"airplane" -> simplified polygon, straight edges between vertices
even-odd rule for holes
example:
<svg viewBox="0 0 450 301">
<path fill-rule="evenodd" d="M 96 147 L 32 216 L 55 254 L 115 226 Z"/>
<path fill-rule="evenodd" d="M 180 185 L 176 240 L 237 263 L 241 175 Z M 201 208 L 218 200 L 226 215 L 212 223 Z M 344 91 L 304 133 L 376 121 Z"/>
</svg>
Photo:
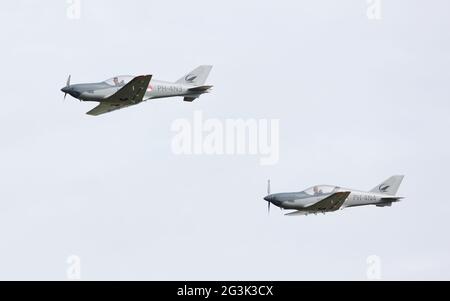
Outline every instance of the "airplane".
<svg viewBox="0 0 450 301">
<path fill-rule="evenodd" d="M 397 202 L 405 197 L 395 196 L 404 177 L 403 175 L 395 175 L 378 185 L 368 192 L 329 185 L 317 185 L 300 192 L 284 193 L 279 193 L 271 194 L 270 189 L 270 179 L 268 182 L 267 191 L 268 195 L 264 199 L 268 204 L 268 213 L 270 213 L 270 205 L 272 204 L 282 209 L 296 210 L 284 215 L 293 216 L 303 215 L 332 212 L 349 207 L 372 205 L 379 207 L 391 206 L 393 202 Z"/>
<path fill-rule="evenodd" d="M 96 116 L 127 107 L 141 103 L 150 99 L 154 99 L 181 96 L 187 102 L 192 102 L 203 94 L 208 93 L 213 86 L 205 85 L 207 79 L 212 68 L 210 65 L 202 65 L 175 82 L 160 81 L 152 79 L 152 75 L 132 76 L 117 76 L 102 82 L 95 83 L 71 84 L 71 76 L 69 75 L 66 86 L 61 89 L 64 94 L 64 100 L 68 94 L 81 101 L 86 101 L 99 102 L 99 105 L 86 114 Z"/>
</svg>

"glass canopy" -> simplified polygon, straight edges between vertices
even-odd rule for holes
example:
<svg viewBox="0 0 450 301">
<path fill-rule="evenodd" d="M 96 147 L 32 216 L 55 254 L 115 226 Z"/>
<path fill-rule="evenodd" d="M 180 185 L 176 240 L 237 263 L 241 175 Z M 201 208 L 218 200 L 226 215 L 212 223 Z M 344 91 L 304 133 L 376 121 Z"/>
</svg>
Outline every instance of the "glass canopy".
<svg viewBox="0 0 450 301">
<path fill-rule="evenodd" d="M 328 185 L 316 185 L 305 190 L 304 192 L 309 195 L 315 195 L 328 194 L 333 193 L 339 191 L 340 187 Z"/>
<path fill-rule="evenodd" d="M 121 87 L 125 85 L 133 79 L 135 77 L 126 75 L 124 76 L 116 76 L 105 81 L 104 82 L 109 85 L 112 86 Z"/>
</svg>

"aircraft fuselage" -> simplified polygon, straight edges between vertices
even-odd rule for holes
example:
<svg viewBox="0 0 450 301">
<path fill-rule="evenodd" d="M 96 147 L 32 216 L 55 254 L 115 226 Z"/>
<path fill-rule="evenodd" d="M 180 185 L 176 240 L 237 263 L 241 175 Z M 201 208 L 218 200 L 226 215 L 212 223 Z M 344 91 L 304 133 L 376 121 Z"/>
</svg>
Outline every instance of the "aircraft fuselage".
<svg viewBox="0 0 450 301">
<path fill-rule="evenodd" d="M 264 199 L 283 209 L 303 211 L 309 212 L 308 207 L 323 200 L 328 197 L 337 192 L 351 192 L 342 205 L 341 208 L 361 206 L 374 205 L 381 207 L 390 206 L 394 202 L 399 200 L 394 197 L 391 197 L 385 194 L 360 191 L 342 188 L 333 190 L 333 192 L 314 195 L 309 195 L 304 192 L 280 193 L 269 195 Z"/>
<path fill-rule="evenodd" d="M 99 83 L 77 84 L 66 87 L 64 91 L 74 97 L 82 101 L 104 102 L 109 97 L 113 95 L 123 87 L 123 85 L 111 86 L 104 82 Z M 188 97 L 195 97 L 207 92 L 209 91 L 199 92 L 193 92 L 188 90 L 193 88 L 192 86 L 156 80 L 152 80 L 147 88 L 143 101 L 160 98 L 175 97 L 179 96 Z"/>
</svg>

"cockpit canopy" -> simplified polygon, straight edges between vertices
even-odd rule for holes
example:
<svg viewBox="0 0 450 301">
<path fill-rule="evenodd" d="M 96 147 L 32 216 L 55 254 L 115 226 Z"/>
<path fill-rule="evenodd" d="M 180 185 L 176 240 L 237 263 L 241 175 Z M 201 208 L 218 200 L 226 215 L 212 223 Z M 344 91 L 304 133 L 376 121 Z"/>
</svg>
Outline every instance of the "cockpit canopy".
<svg viewBox="0 0 450 301">
<path fill-rule="evenodd" d="M 317 185 L 304 190 L 304 193 L 314 196 L 315 195 L 328 194 L 332 193 L 337 192 L 339 191 L 340 187 L 328 185 Z"/>
<path fill-rule="evenodd" d="M 105 81 L 103 82 L 111 86 L 121 87 L 125 85 L 129 82 L 135 77 L 133 76 L 123 75 L 125 76 L 116 76 Z"/>
</svg>

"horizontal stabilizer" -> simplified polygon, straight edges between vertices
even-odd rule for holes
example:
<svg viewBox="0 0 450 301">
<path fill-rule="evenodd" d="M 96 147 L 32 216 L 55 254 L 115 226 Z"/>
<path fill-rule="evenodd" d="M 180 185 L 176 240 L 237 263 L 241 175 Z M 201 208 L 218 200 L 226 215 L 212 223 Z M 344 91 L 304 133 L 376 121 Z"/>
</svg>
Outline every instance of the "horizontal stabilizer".
<svg viewBox="0 0 450 301">
<path fill-rule="evenodd" d="M 387 196 L 380 199 L 380 203 L 376 204 L 377 207 L 388 207 L 392 206 L 392 203 L 401 201 L 404 197 L 388 196 Z"/>
<path fill-rule="evenodd" d="M 382 200 L 381 201 L 391 202 L 395 202 L 400 201 L 405 198 L 403 197 L 384 197 L 380 199 Z"/>
<path fill-rule="evenodd" d="M 204 86 L 200 86 L 188 89 L 188 91 L 193 92 L 205 92 L 212 88 L 213 86 L 206 85 Z"/>
<path fill-rule="evenodd" d="M 198 97 L 184 97 L 183 101 L 184 100 L 186 102 L 192 102 Z"/>
</svg>

